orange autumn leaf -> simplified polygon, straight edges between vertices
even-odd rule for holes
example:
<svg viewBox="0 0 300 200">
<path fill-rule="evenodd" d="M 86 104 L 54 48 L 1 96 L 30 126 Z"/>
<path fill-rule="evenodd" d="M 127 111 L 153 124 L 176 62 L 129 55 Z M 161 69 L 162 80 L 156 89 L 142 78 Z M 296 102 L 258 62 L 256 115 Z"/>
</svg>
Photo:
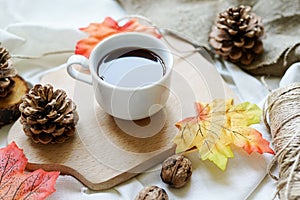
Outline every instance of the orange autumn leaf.
<svg viewBox="0 0 300 200">
<path fill-rule="evenodd" d="M 231 148 L 231 144 L 244 149 L 249 155 L 253 152 L 274 154 L 273 150 L 269 147 L 269 142 L 263 138 L 261 133 L 249 126 L 260 122 L 261 112 L 260 108 L 257 105 L 246 102 L 234 106 L 232 98 L 226 101 L 221 99 L 216 99 L 209 104 L 199 103 L 195 103 L 196 112 L 196 116 L 187 118 L 175 124 L 179 130 L 179 133 L 175 136 L 174 141 L 177 145 L 176 150 L 177 153 L 187 151 L 193 148 L 197 148 L 202 161 L 207 159 L 215 163 L 220 169 L 225 170 L 228 159 L 234 156 Z"/>
<path fill-rule="evenodd" d="M 128 21 L 128 22 L 121 26 L 118 23 L 118 22 L 113 19 L 109 17 L 106 17 L 104 21 L 101 23 L 91 23 L 88 27 L 80 28 L 80 30 L 85 32 L 89 34 L 89 36 L 88 37 L 78 41 L 76 45 L 76 47 L 75 54 L 79 54 L 85 56 L 85 57 L 89 57 L 90 53 L 95 46 L 101 41 L 105 38 L 114 34 L 125 32 L 141 32 L 150 34 L 158 38 L 162 37 L 160 36 L 162 35 L 158 34 L 154 27 L 143 25 L 138 22 L 137 19 L 132 19 Z"/>
<path fill-rule="evenodd" d="M 13 142 L 6 147 L 1 149 L 0 150 L 0 199 L 31 200 L 40 200 L 45 199 L 51 194 L 56 191 L 55 190 L 54 186 L 60 172 L 46 172 L 41 169 L 35 171 L 30 173 L 24 173 L 25 168 L 27 163 L 27 159 L 24 155 L 23 151 L 17 147 L 17 145 Z"/>
</svg>

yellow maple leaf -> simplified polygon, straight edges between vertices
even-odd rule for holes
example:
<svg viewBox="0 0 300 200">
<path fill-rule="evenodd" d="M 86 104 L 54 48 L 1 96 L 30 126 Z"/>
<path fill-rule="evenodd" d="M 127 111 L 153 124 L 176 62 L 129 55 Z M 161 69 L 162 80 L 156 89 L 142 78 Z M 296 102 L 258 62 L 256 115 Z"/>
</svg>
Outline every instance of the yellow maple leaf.
<svg viewBox="0 0 300 200">
<path fill-rule="evenodd" d="M 262 134 L 248 125 L 259 123 L 262 112 L 260 108 L 257 105 L 246 102 L 236 105 L 233 104 L 233 99 L 225 100 L 221 99 L 217 99 L 208 104 L 202 103 L 195 103 L 196 112 L 196 116 L 187 118 L 175 124 L 179 130 L 179 133 L 175 136 L 174 141 L 177 145 L 176 150 L 177 153 L 187 151 L 193 148 L 197 148 L 201 159 L 204 160 L 208 159 L 216 164 L 221 169 L 225 171 L 228 159 L 234 156 L 230 146 L 233 145 L 240 147 L 250 154 L 253 152 L 274 154 L 273 150 L 269 147 L 269 142 L 262 137 Z"/>
</svg>

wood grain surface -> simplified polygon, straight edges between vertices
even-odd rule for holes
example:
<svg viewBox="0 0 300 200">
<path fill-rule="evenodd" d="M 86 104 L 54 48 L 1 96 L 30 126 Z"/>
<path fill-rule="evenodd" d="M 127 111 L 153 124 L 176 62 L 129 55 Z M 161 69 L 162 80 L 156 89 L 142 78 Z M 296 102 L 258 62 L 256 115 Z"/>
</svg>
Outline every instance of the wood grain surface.
<svg viewBox="0 0 300 200">
<path fill-rule="evenodd" d="M 174 124 L 185 117 L 194 115 L 194 102 L 199 101 L 208 102 L 215 98 L 227 98 L 236 96 L 224 84 L 221 78 L 213 65 L 207 61 L 198 53 L 185 53 L 180 51 L 187 51 L 194 48 L 190 45 L 169 36 L 167 40 L 175 61 L 170 90 L 170 96 L 166 106 L 160 112 L 149 118 L 136 121 L 129 121 L 117 119 L 110 116 L 104 112 L 94 99 L 92 86 L 76 81 L 69 77 L 65 68 L 55 72 L 50 73 L 43 77 L 42 83 L 49 83 L 53 84 L 55 88 L 61 88 L 67 91 L 69 97 L 73 99 L 76 104 L 79 115 L 79 121 L 76 127 L 76 136 L 62 144 L 55 144 L 45 145 L 33 143 L 24 133 L 21 125 L 18 120 L 11 129 L 8 136 L 8 143 L 15 141 L 19 147 L 23 149 L 25 154 L 29 161 L 26 169 L 33 170 L 40 168 L 47 170 L 57 170 L 64 174 L 72 175 L 88 187 L 95 190 L 102 190 L 110 188 L 129 179 L 134 176 L 145 171 L 151 167 L 160 163 L 169 156 L 175 153 L 175 146 L 172 141 L 177 131 Z"/>
</svg>

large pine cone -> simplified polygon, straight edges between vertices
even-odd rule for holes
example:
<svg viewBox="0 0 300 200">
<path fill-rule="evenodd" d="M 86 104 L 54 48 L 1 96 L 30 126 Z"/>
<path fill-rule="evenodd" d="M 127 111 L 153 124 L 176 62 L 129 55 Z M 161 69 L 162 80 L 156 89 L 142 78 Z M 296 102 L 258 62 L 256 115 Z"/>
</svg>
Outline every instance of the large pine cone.
<svg viewBox="0 0 300 200">
<path fill-rule="evenodd" d="M 214 49 L 216 54 L 220 55 L 225 59 L 235 63 L 240 63 L 244 65 L 250 65 L 254 59 L 263 52 L 263 47 L 262 38 L 264 34 L 264 30 L 260 16 L 259 18 L 255 13 L 251 13 L 251 7 L 242 5 L 238 7 L 233 7 L 219 14 L 219 16 L 212 28 L 212 30 L 209 36 L 209 42 Z"/>
<path fill-rule="evenodd" d="M 68 138 L 74 135 L 75 130 L 75 126 L 78 121 L 78 115 L 76 110 L 76 106 L 71 99 L 67 98 L 66 92 L 60 89 L 54 90 L 52 86 L 48 84 L 44 86 L 37 84 L 24 96 L 19 108 L 21 112 L 21 118 L 20 120 L 23 125 L 23 129 L 26 135 L 32 138 L 34 142 L 39 143 L 47 144 L 48 143 L 62 143 Z"/>
<path fill-rule="evenodd" d="M 0 47 L 0 98 L 3 98 L 10 94 L 15 84 L 14 79 L 13 81 L 12 77 L 16 76 L 17 72 L 16 71 L 12 66 L 12 62 L 11 57 L 7 49 Z"/>
</svg>

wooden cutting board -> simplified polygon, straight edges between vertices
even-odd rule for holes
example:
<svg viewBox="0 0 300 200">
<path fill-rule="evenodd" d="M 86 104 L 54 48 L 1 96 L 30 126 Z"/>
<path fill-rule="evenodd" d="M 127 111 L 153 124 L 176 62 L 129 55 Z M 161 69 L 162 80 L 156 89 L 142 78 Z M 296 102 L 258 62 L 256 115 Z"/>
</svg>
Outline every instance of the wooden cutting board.
<svg viewBox="0 0 300 200">
<path fill-rule="evenodd" d="M 174 57 L 174 70 L 172 76 L 170 95 L 166 107 L 161 111 L 150 118 L 136 121 L 129 121 L 116 119 L 106 114 L 96 102 L 93 95 L 93 90 L 90 85 L 76 81 L 69 77 L 65 68 L 45 75 L 42 79 L 41 83 L 51 83 L 56 88 L 61 88 L 67 91 L 69 97 L 73 99 L 76 104 L 79 115 L 79 120 L 76 130 L 76 135 L 65 143 L 45 145 L 33 143 L 23 132 L 19 120 L 12 127 L 8 136 L 8 143 L 15 141 L 19 147 L 23 149 L 28 161 L 27 170 L 35 170 L 42 167 L 45 170 L 57 170 L 64 174 L 72 175 L 88 187 L 95 190 L 102 190 L 107 189 L 127 180 L 136 175 L 145 171 L 151 167 L 160 163 L 169 156 L 175 153 L 175 146 L 172 141 L 177 131 L 175 123 L 186 117 L 194 115 L 194 101 L 208 102 L 216 98 L 236 97 L 224 84 L 214 66 L 206 60 L 198 53 L 185 53 L 179 51 L 187 51 L 193 49 L 192 46 L 169 36 L 167 39 Z"/>
</svg>

